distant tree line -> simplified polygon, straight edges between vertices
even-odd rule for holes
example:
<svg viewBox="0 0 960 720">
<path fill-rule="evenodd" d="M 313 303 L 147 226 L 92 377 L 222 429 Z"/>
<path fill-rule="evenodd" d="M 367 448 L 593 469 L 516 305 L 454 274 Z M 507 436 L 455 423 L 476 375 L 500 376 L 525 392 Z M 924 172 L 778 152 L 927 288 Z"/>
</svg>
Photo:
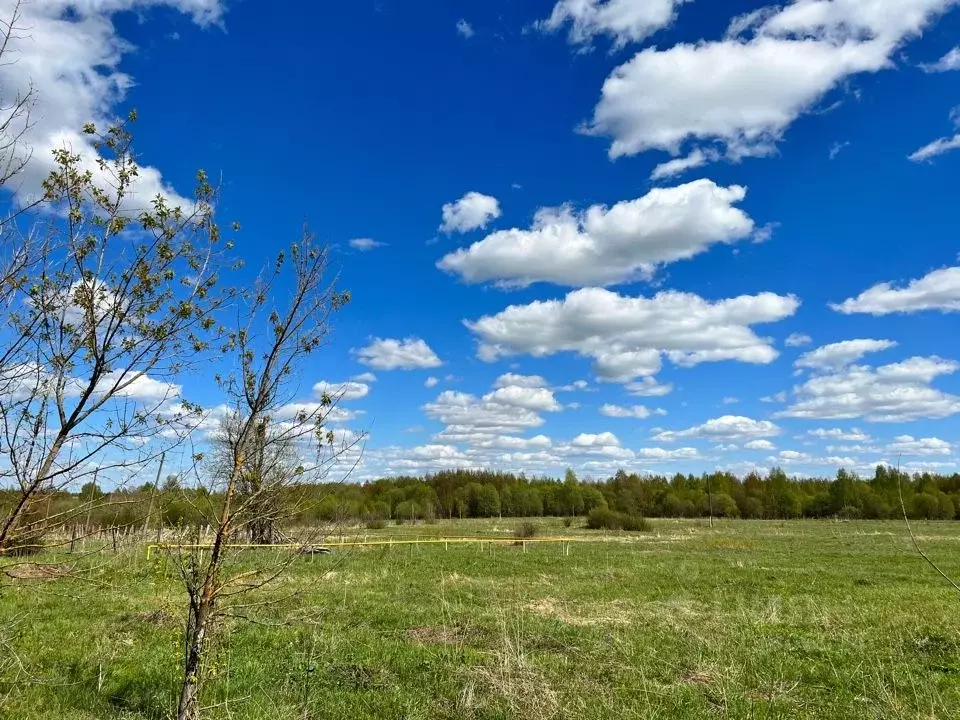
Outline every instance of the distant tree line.
<svg viewBox="0 0 960 720">
<path fill-rule="evenodd" d="M 599 507 L 639 517 L 692 518 L 703 517 L 773 519 L 838 517 L 842 518 L 883 519 L 901 515 L 900 494 L 908 516 L 914 519 L 954 520 L 960 507 L 960 474 L 908 474 L 880 464 L 869 478 L 841 469 L 834 478 L 790 478 L 781 468 L 774 468 L 765 476 L 753 472 L 741 478 L 727 472 L 693 475 L 640 475 L 622 470 L 602 482 L 581 482 L 570 469 L 563 480 L 545 477 L 527 478 L 522 474 L 473 470 L 450 470 L 420 477 L 408 476 L 385 478 L 362 484 L 331 483 L 289 487 L 289 492 L 298 494 L 297 512 L 286 519 L 287 524 L 431 521 L 440 518 L 582 516 Z M 98 527 L 126 526 L 171 527 L 197 525 L 222 498 L 206 489 L 181 487 L 176 477 L 170 476 L 157 487 L 153 483 L 108 494 L 91 482 L 76 492 L 54 492 L 46 498 L 51 514 L 106 496 L 109 501 L 92 507 L 83 521 Z M 17 493 L 0 491 L 0 508 L 15 499 Z"/>
</svg>

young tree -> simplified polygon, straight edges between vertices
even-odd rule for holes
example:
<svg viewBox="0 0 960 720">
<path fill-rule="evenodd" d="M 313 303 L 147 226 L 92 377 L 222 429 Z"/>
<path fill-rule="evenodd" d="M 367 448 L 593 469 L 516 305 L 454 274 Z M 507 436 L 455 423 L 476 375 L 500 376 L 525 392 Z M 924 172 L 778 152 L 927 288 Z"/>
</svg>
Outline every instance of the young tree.
<svg viewBox="0 0 960 720">
<path fill-rule="evenodd" d="M 304 361 L 320 349 L 330 330 L 330 316 L 348 302 L 349 294 L 339 292 L 326 276 L 328 254 L 306 234 L 285 256 L 282 252 L 272 270 L 244 297 L 248 305 L 224 349 L 236 355 L 237 373 L 217 378 L 227 398 L 226 416 L 217 440 L 216 470 L 210 480 L 218 492 L 218 504 L 210 520 L 213 536 L 208 552 L 194 552 L 179 560 L 188 598 L 183 679 L 177 713 L 178 720 L 195 720 L 199 715 L 199 700 L 208 648 L 220 617 L 238 612 L 237 597 L 266 585 L 281 573 L 286 564 L 231 572 L 227 550 L 229 540 L 257 526 L 276 523 L 285 497 L 308 483 L 318 481 L 355 446 L 356 440 L 338 440 L 328 425 L 337 400 L 326 392 L 313 402 L 296 404 L 297 375 Z M 296 447 L 302 458 L 293 464 L 290 449 Z M 280 282 L 287 274 L 292 276 L 290 290 Z M 278 303 L 281 295 L 290 295 L 286 304 Z M 310 450 L 314 457 L 303 457 Z"/>
<path fill-rule="evenodd" d="M 37 508 L 47 494 L 100 473 L 141 466 L 180 438 L 197 409 L 179 398 L 178 374 L 203 357 L 217 331 L 215 314 L 232 293 L 217 288 L 222 265 L 220 231 L 214 220 L 214 189 L 201 171 L 191 207 L 181 208 L 165 197 L 140 198 L 131 136 L 125 125 L 112 126 L 101 136 L 91 124 L 84 131 L 95 138 L 98 156 L 94 164 L 65 148 L 54 152 L 56 167 L 44 184 L 45 201 L 50 211 L 38 262 L 24 288 L 23 301 L 10 312 L 0 338 L 0 448 L 6 472 L 19 493 L 16 503 L 0 519 L 0 555 L 14 552 L 25 536 L 31 538 L 64 521 L 65 517 L 45 517 Z"/>
</svg>

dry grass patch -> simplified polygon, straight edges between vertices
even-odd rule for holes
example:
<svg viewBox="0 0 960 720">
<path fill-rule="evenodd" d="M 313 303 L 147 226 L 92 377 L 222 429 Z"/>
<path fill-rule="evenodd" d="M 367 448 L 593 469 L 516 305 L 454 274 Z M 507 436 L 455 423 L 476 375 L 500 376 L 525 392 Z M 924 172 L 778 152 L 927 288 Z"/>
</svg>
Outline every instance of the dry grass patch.
<svg viewBox="0 0 960 720">
<path fill-rule="evenodd" d="M 608 603 L 580 604 L 576 606 L 577 612 L 573 612 L 569 604 L 552 598 L 543 598 L 523 606 L 524 610 L 574 626 L 580 627 L 602 625 L 621 625 L 628 624 L 633 620 L 623 601 L 613 601 Z"/>
</svg>

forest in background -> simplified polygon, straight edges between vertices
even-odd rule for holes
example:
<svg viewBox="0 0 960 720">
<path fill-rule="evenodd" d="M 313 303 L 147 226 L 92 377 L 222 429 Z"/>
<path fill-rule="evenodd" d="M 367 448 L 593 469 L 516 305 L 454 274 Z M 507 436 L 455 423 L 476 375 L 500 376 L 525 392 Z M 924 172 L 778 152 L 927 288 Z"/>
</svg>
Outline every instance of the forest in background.
<svg viewBox="0 0 960 720">
<path fill-rule="evenodd" d="M 449 470 L 427 475 L 384 478 L 362 484 L 336 483 L 294 485 L 286 489 L 289 496 L 284 524 L 415 522 L 447 518 L 582 516 L 599 507 L 638 517 L 779 519 L 814 518 L 884 519 L 901 515 L 904 508 L 910 518 L 954 520 L 960 507 L 960 472 L 949 475 L 922 473 L 910 474 L 879 464 L 870 478 L 841 469 L 834 478 L 792 478 L 777 467 L 764 476 L 754 472 L 742 477 L 725 472 L 695 475 L 641 475 L 621 470 L 605 481 L 580 481 L 571 469 L 563 479 L 481 470 Z M 203 523 L 204 514 L 221 502 L 220 494 L 201 488 L 184 487 L 173 474 L 157 485 L 153 483 L 106 493 L 92 481 L 74 493 L 63 491 L 49 494 L 45 502 L 49 513 L 63 512 L 83 505 L 88 508 L 81 521 L 92 527 L 122 527 L 144 524 L 154 527 L 187 527 Z M 14 492 L 0 491 L 0 509 L 17 498 Z"/>
</svg>

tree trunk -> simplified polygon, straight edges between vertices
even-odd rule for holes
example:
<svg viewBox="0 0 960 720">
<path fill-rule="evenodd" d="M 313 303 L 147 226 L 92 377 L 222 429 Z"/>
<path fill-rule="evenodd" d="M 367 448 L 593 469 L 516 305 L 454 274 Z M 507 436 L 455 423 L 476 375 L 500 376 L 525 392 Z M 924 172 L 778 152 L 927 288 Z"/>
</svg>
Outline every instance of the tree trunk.
<svg viewBox="0 0 960 720">
<path fill-rule="evenodd" d="M 177 714 L 177 720 L 199 720 L 200 716 L 199 694 L 201 683 L 202 664 L 210 615 L 208 603 L 202 595 L 195 602 L 191 600 L 188 617 L 185 641 L 185 670 Z"/>
<path fill-rule="evenodd" d="M 252 521 L 250 525 L 251 544 L 260 545 L 271 545 L 275 542 L 277 535 L 273 519 L 268 516 L 261 516 Z"/>
<path fill-rule="evenodd" d="M 65 441 L 65 436 L 61 433 L 57 438 L 49 451 L 31 484 L 22 491 L 20 499 L 11 511 L 0 528 L 0 554 L 17 545 L 20 526 L 31 508 L 36 497 L 40 492 L 57 456 Z"/>
</svg>

